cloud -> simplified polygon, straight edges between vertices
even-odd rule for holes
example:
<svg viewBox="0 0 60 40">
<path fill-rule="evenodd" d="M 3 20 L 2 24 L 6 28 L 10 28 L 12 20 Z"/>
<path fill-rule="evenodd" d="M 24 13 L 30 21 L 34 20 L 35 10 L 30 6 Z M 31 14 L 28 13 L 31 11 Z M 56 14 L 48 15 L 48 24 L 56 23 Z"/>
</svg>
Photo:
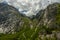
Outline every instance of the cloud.
<svg viewBox="0 0 60 40">
<path fill-rule="evenodd" d="M 40 9 L 45 9 L 48 5 L 53 3 L 58 2 L 60 3 L 60 0 L 0 0 L 0 4 L 2 2 L 8 3 L 6 4 L 13 6 L 19 10 L 19 12 L 21 12 L 27 16 L 29 16 L 36 15 L 38 11 L 42 10 Z"/>
</svg>

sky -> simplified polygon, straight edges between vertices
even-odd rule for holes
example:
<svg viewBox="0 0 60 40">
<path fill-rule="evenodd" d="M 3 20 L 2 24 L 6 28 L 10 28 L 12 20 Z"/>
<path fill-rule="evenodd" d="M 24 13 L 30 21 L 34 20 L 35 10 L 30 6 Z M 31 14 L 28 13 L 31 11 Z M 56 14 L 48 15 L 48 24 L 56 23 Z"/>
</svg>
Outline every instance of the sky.
<svg viewBox="0 0 60 40">
<path fill-rule="evenodd" d="M 3 4 L 3 2 L 8 4 L 9 5 L 10 5 L 18 9 L 19 13 L 20 11 L 21 13 L 27 15 L 25 16 L 30 16 L 35 15 L 41 10 L 45 9 L 48 5 L 53 3 L 58 2 L 60 3 L 60 0 L 0 0 L 0 4 L 2 2 Z"/>
</svg>

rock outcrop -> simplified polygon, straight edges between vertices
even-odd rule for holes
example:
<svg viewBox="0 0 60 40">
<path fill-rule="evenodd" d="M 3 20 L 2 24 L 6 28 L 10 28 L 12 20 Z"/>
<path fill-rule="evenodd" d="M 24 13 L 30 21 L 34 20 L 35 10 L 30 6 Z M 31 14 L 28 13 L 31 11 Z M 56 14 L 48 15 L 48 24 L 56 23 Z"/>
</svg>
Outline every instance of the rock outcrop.
<svg viewBox="0 0 60 40">
<path fill-rule="evenodd" d="M 0 6 L 0 33 L 11 33 L 19 30 L 19 29 L 22 24 L 21 25 L 22 22 L 21 17 L 20 18 L 17 16 L 20 16 L 19 14 L 18 10 L 13 7 L 3 3 L 1 3 Z"/>
<path fill-rule="evenodd" d="M 57 27 L 55 22 L 56 20 L 57 12 L 59 3 L 55 3 L 51 5 L 50 5 L 45 9 L 38 12 L 36 16 L 36 19 L 40 22 L 37 24 L 41 25 L 44 25 L 48 27 Z"/>
</svg>

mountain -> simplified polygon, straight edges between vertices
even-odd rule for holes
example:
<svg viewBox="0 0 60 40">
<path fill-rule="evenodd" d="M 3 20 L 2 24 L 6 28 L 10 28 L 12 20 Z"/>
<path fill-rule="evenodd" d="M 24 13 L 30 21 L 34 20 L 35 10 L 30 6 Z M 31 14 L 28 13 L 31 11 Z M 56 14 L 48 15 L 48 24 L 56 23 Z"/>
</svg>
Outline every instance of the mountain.
<svg viewBox="0 0 60 40">
<path fill-rule="evenodd" d="M 20 13 L 17 11 L 18 10 L 13 7 L 3 3 L 0 3 L 0 33 L 4 33 L 13 32 L 15 29 L 15 32 L 18 27 L 22 22 L 21 17 L 20 18 L 17 16 L 20 16 Z M 19 23 L 20 23 L 20 24 L 19 25 Z M 17 26 L 17 27 L 16 28 L 16 26 Z"/>
<path fill-rule="evenodd" d="M 30 16 L 36 15 L 39 11 L 44 9 L 49 5 L 55 3 L 60 3 L 60 0 L 45 0 L 47 1 L 43 0 L 1 0 L 0 3 L 4 3 L 12 6 L 16 8 L 16 10 L 17 8 L 19 12 L 26 15 L 27 16 L 32 17 Z"/>
<path fill-rule="evenodd" d="M 56 3 L 48 5 L 44 10 L 40 10 L 36 15 L 35 17 L 35 15 L 31 17 L 33 18 L 31 18 L 21 14 L 15 7 L 13 7 L 10 5 L 2 3 L 0 3 L 0 40 L 41 40 L 39 39 L 44 40 L 51 40 L 49 39 L 54 40 L 60 40 L 60 35 L 59 37 L 60 33 L 60 3 Z"/>
<path fill-rule="evenodd" d="M 40 24 L 52 27 L 53 24 L 55 24 L 54 27 L 56 26 L 55 21 L 57 20 L 56 17 L 57 15 L 58 17 L 57 13 L 58 9 L 58 4 L 60 3 L 55 3 L 53 4 L 51 6 L 51 3 L 48 7 L 47 5 L 47 8 L 38 12 L 35 18 L 40 22 L 42 22 Z"/>
<path fill-rule="evenodd" d="M 9 33 L 7 34 L 14 33 L 20 31 L 21 27 L 24 27 L 24 25 L 27 26 L 31 25 L 31 21 L 30 23 L 31 20 L 27 17 L 26 16 L 21 14 L 17 9 L 9 5 L 4 3 L 0 3 L 0 33 L 6 33 L 4 34 Z M 27 25 L 27 23 L 28 23 L 28 24 Z"/>
</svg>

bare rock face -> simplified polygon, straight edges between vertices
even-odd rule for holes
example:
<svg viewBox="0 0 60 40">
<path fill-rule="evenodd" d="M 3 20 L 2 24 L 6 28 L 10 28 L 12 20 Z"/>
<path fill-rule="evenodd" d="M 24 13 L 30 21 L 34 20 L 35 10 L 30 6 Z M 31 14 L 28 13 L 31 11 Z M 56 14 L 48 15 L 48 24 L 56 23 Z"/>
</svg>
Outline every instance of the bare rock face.
<svg viewBox="0 0 60 40">
<path fill-rule="evenodd" d="M 18 17 L 19 13 L 20 12 L 16 11 L 18 10 L 13 7 L 3 3 L 1 3 L 0 6 L 0 33 L 14 33 L 15 30 L 15 32 L 19 30 L 22 22 L 21 20 L 22 19 Z M 16 26 L 17 26 L 17 27 L 16 28 Z M 18 30 L 18 28 L 19 28 L 19 29 Z"/>
<path fill-rule="evenodd" d="M 49 27 L 54 27 L 52 28 L 57 27 L 55 22 L 56 20 L 57 10 L 58 6 L 56 6 L 60 3 L 55 3 L 53 4 L 48 6 L 46 9 L 42 10 L 39 12 L 38 13 L 36 16 L 37 20 L 38 18 L 39 23 L 37 24 L 42 25 Z"/>
<path fill-rule="evenodd" d="M 57 40 L 60 40 L 60 32 L 57 32 L 56 34 Z"/>
</svg>

